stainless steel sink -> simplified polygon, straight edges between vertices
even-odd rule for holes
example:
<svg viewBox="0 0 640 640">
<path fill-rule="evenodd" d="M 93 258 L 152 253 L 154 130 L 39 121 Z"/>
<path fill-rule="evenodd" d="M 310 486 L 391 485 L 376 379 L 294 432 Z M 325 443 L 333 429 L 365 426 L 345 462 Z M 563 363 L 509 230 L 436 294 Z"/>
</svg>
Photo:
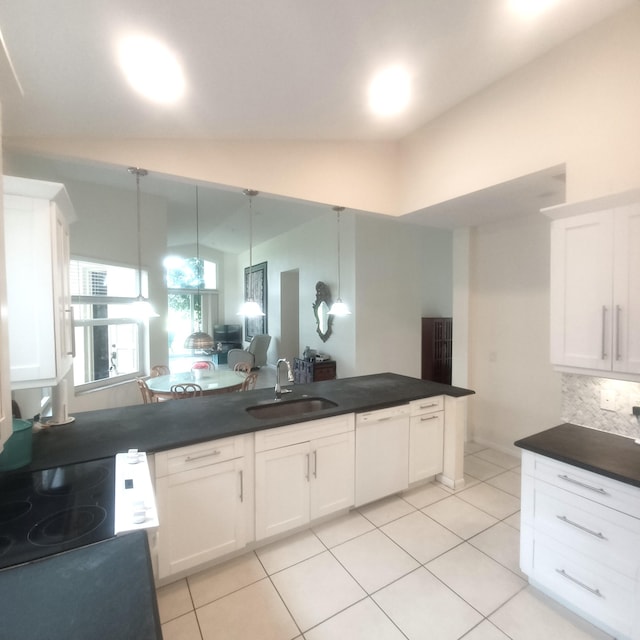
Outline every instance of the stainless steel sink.
<svg viewBox="0 0 640 640">
<path fill-rule="evenodd" d="M 302 415 L 337 406 L 337 404 L 324 398 L 301 398 L 285 401 L 275 401 L 271 403 L 252 406 L 245 409 L 249 414 L 259 419 L 268 419 L 281 418 Z"/>
</svg>

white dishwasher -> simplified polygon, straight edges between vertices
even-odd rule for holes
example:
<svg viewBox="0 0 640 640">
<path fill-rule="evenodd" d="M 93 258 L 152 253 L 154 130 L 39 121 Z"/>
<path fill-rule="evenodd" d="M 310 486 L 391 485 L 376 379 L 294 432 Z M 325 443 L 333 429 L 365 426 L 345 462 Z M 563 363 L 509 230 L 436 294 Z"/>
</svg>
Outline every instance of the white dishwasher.
<svg viewBox="0 0 640 640">
<path fill-rule="evenodd" d="M 408 404 L 356 415 L 355 449 L 356 453 L 355 470 L 355 506 L 359 506 L 401 491 L 408 487 L 409 460 L 409 439 L 410 409 Z"/>
</svg>

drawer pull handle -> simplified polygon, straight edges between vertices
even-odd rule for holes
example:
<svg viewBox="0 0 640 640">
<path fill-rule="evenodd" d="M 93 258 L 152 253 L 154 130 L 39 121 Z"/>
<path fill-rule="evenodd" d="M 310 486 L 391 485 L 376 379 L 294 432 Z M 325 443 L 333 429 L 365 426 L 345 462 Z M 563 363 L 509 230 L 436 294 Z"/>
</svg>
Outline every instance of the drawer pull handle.
<svg viewBox="0 0 640 640">
<path fill-rule="evenodd" d="M 432 404 L 424 405 L 420 405 L 419 409 L 427 409 L 438 406 L 438 403 L 430 403 Z"/>
<path fill-rule="evenodd" d="M 608 540 L 601 532 L 597 532 L 584 526 L 569 519 L 564 515 L 562 516 L 555 516 L 560 520 L 565 523 L 570 525 L 578 529 L 602 540 Z"/>
<path fill-rule="evenodd" d="M 602 495 L 610 495 L 608 492 L 601 488 L 590 485 L 586 483 L 581 482 L 570 477 L 564 474 L 559 474 L 558 476 L 559 478 L 568 482 L 590 490 L 598 493 Z"/>
<path fill-rule="evenodd" d="M 438 419 L 440 417 L 437 415 L 430 415 L 432 416 L 425 417 L 421 417 L 421 422 L 427 421 L 434 420 Z"/>
<path fill-rule="evenodd" d="M 565 578 L 577 585 L 581 587 L 600 598 L 604 598 L 603 594 L 597 588 L 593 588 L 589 586 L 577 579 L 570 575 L 563 569 L 556 569 L 556 572 Z"/>
<path fill-rule="evenodd" d="M 220 455 L 222 451 L 218 450 L 213 450 L 215 451 L 203 454 L 191 456 L 187 456 L 185 459 L 186 462 L 189 462 L 210 457 L 214 457 Z"/>
<path fill-rule="evenodd" d="M 243 470 L 239 470 L 240 491 L 239 499 L 242 504 L 244 501 L 244 477 Z"/>
</svg>

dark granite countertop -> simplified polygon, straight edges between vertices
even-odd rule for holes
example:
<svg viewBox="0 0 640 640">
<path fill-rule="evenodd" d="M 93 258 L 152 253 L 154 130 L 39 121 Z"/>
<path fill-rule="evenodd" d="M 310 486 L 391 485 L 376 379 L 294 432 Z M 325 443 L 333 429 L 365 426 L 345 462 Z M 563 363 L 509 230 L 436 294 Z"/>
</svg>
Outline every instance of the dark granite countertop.
<svg viewBox="0 0 640 640">
<path fill-rule="evenodd" d="M 566 423 L 517 441 L 515 445 L 521 448 L 634 486 L 640 487 L 640 446 L 630 438 L 577 425 Z"/>
<path fill-rule="evenodd" d="M 32 471 L 84 461 L 109 457 L 132 448 L 151 453 L 220 438 L 341 414 L 379 409 L 426 397 L 441 395 L 460 397 L 475 393 L 469 390 L 391 373 L 384 373 L 293 386 L 294 392 L 282 397 L 284 401 L 304 396 L 325 398 L 334 402 L 337 406 L 301 416 L 265 420 L 253 417 L 245 411 L 247 407 L 274 400 L 274 389 L 260 389 L 243 393 L 231 393 L 185 400 L 174 400 L 146 405 L 139 405 L 74 414 L 75 422 L 53 427 L 34 433 Z"/>
<path fill-rule="evenodd" d="M 0 637 L 25 640 L 85 640 L 91 638 L 108 638 L 122 640 L 158 640 L 162 639 L 146 531 L 136 531 L 27 563 L 0 570 L 0 601 L 4 603 L 0 628 Z"/>
</svg>

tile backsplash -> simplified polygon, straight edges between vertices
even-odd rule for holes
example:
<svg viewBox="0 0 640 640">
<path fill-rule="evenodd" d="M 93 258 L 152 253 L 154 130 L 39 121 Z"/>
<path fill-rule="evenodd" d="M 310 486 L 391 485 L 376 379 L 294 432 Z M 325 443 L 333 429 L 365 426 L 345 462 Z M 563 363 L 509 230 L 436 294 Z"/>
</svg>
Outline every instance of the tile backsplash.
<svg viewBox="0 0 640 640">
<path fill-rule="evenodd" d="M 631 406 L 640 406 L 640 383 L 571 374 L 562 374 L 562 420 L 568 422 L 635 438 L 640 437 L 640 423 L 631 410 Z M 609 409 L 600 408 L 604 403 Z"/>
</svg>

